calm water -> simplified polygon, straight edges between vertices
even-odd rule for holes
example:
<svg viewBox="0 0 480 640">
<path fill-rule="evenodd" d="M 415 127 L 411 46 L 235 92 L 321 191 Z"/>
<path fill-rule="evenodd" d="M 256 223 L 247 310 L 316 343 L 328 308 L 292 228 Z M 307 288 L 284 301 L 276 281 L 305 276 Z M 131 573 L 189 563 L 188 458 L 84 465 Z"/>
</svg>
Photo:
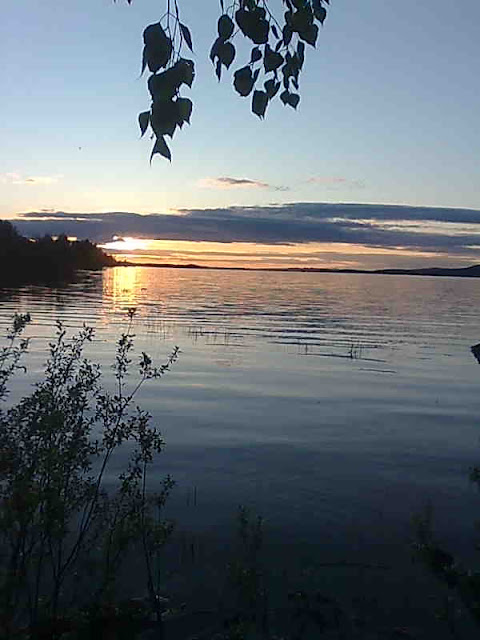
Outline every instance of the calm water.
<svg viewBox="0 0 480 640">
<path fill-rule="evenodd" d="M 470 346 L 480 341 L 480 281 L 474 279 L 162 269 L 127 267 L 107 270 L 62 289 L 30 287 L 0 291 L 0 325 L 3 332 L 14 312 L 31 312 L 29 375 L 17 378 L 13 391 L 16 397 L 28 389 L 41 369 L 55 320 L 61 319 L 72 332 L 84 322 L 96 328 L 96 338 L 88 353 L 102 363 L 107 381 L 116 338 L 126 325 L 126 308 L 137 307 L 135 330 L 138 347 L 162 362 L 176 344 L 183 354 L 169 375 L 143 392 L 139 402 L 150 410 L 168 443 L 155 471 L 172 474 L 178 483 L 171 504 L 172 513 L 190 527 L 219 530 L 231 520 L 237 504 L 251 505 L 265 516 L 274 538 L 276 531 L 305 544 L 325 543 L 345 555 L 358 548 L 378 547 L 409 536 L 411 514 L 431 500 L 440 533 L 459 548 L 467 548 L 473 534 L 477 495 L 468 482 L 468 469 L 478 461 L 480 368 L 470 353 Z"/>
</svg>

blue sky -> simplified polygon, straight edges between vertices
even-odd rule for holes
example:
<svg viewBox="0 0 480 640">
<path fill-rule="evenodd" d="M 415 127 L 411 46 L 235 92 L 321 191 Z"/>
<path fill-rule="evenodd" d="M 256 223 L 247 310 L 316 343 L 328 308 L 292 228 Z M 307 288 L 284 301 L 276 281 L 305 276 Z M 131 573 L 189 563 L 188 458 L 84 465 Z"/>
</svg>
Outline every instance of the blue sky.
<svg viewBox="0 0 480 640">
<path fill-rule="evenodd" d="M 24 212 L 44 210 L 90 213 L 124 211 L 139 213 L 170 213 L 175 210 L 313 202 L 387 203 L 432 207 L 480 209 L 480 128 L 477 121 L 480 110 L 477 64 L 480 54 L 480 3 L 466 0 L 461 5 L 441 0 L 424 0 L 420 3 L 370 0 L 361 3 L 334 0 L 315 50 L 308 47 L 306 65 L 301 82 L 301 101 L 297 111 L 272 103 L 263 122 L 249 112 L 249 101 L 236 95 L 227 76 L 218 84 L 208 57 L 220 9 L 217 1 L 181 0 L 182 20 L 191 27 L 195 47 L 196 80 L 190 93 L 195 106 L 191 126 L 177 133 L 172 143 L 172 164 L 157 156 L 149 165 L 150 140 L 140 139 L 135 117 L 150 105 L 144 78 L 139 78 L 143 28 L 163 14 L 163 0 L 134 0 L 132 5 L 108 0 L 17 0 L 4 6 L 0 28 L 2 99 L 0 106 L 0 136 L 3 144 L 0 159 L 0 217 L 15 218 Z M 280 0 L 269 0 L 272 8 L 280 7 Z"/>
</svg>

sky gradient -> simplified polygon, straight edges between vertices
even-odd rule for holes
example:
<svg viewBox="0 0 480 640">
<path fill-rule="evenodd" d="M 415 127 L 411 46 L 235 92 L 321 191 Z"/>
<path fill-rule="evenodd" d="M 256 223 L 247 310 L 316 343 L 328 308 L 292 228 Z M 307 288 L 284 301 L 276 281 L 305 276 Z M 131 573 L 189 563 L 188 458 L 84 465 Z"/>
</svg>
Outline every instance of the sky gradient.
<svg viewBox="0 0 480 640">
<path fill-rule="evenodd" d="M 38 233 L 64 229 L 67 234 L 83 236 L 88 229 L 92 240 L 104 241 L 107 226 L 112 235 L 146 236 L 164 241 L 136 249 L 143 256 L 157 255 L 160 260 L 254 264 L 331 266 L 420 266 L 434 262 L 448 266 L 480 261 L 480 144 L 478 76 L 480 5 L 473 0 L 455 6 L 445 0 L 397 3 L 374 0 L 362 3 L 334 0 L 315 50 L 308 47 L 298 112 L 273 103 L 264 122 L 249 113 L 249 101 L 234 94 L 228 75 L 218 84 L 208 57 L 219 12 L 217 0 L 206 1 L 200 14 L 198 0 L 181 0 L 182 20 L 190 26 L 194 38 L 196 80 L 189 95 L 195 103 L 191 126 L 176 134 L 172 144 L 172 164 L 157 156 L 149 166 L 150 140 L 139 138 L 136 115 L 150 105 L 144 78 L 139 77 L 143 27 L 157 20 L 163 11 L 162 0 L 134 0 L 133 4 L 108 0 L 44 0 L 17 0 L 4 8 L 0 30 L 2 94 L 0 126 L 0 217 L 17 220 L 22 231 L 35 222 Z M 340 204 L 333 213 L 328 203 L 357 203 L 407 205 L 401 210 L 371 206 L 353 211 Z M 110 212 L 130 212 L 126 218 L 98 216 Z M 76 224 L 55 212 L 77 213 Z M 91 217 L 102 220 L 96 227 L 86 224 Z M 148 223 L 145 214 L 158 214 Z"/>
</svg>

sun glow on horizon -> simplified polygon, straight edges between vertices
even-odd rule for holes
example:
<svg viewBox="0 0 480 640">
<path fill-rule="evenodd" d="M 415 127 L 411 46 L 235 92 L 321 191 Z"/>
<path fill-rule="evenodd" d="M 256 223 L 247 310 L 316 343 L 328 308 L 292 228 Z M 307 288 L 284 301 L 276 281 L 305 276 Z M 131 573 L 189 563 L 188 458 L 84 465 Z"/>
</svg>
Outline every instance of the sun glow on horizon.
<svg viewBox="0 0 480 640">
<path fill-rule="evenodd" d="M 125 252 L 127 253 L 139 250 L 142 251 L 149 250 L 154 241 L 147 239 L 132 237 L 129 236 L 123 237 L 114 236 L 112 241 L 99 245 L 103 249 L 121 253 Z"/>
<path fill-rule="evenodd" d="M 114 236 L 111 242 L 100 245 L 118 260 L 140 265 L 145 264 L 172 264 L 182 266 L 195 264 L 200 267 L 241 268 L 354 268 L 384 268 L 391 265 L 409 268 L 419 266 L 420 262 L 439 260 L 447 256 L 437 253 L 398 247 L 393 248 L 371 247 L 359 244 L 320 242 L 292 244 L 269 244 L 238 242 L 218 242 L 152 239 L 129 236 L 122 237 Z M 457 261 L 464 262 L 467 258 L 458 255 Z"/>
</svg>

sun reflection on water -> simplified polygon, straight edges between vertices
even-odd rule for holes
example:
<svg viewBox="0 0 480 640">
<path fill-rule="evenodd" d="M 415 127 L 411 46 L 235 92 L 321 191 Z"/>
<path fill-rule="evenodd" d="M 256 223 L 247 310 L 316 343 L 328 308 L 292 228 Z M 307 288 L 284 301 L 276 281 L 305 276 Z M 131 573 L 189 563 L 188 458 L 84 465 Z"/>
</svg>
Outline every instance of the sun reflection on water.
<svg viewBox="0 0 480 640">
<path fill-rule="evenodd" d="M 142 267 L 119 267 L 109 269 L 106 272 L 103 279 L 103 297 L 111 300 L 112 310 L 115 311 L 124 310 L 129 307 L 137 307 L 139 295 L 142 287 Z"/>
</svg>

